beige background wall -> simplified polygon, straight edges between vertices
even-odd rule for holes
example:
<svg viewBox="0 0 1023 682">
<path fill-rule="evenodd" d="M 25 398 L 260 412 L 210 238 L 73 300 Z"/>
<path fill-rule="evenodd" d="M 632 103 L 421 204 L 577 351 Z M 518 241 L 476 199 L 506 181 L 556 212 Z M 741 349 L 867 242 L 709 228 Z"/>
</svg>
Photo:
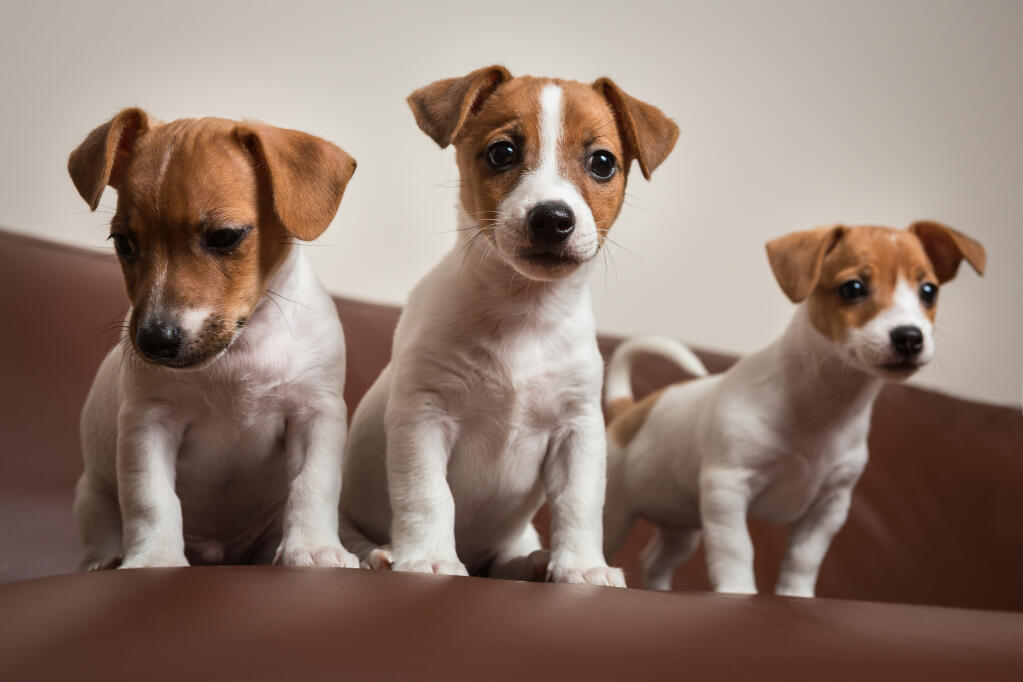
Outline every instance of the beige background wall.
<svg viewBox="0 0 1023 682">
<path fill-rule="evenodd" d="M 515 72 L 589 80 L 610 74 L 630 93 L 658 105 L 675 118 L 682 130 L 681 143 L 649 184 L 633 173 L 627 207 L 613 233 L 612 265 L 599 265 L 592 278 L 599 324 L 606 332 L 667 332 L 702 346 L 747 353 L 778 335 L 792 311 L 767 268 L 762 244 L 779 233 L 840 221 L 902 226 L 922 216 L 942 220 L 980 239 L 990 250 L 989 276 L 982 280 L 967 270 L 942 292 L 937 361 L 916 380 L 962 396 L 1018 405 L 1023 377 L 1023 228 L 1023 87 L 1023 2 L 530 2 L 208 2 L 11 3 L 0 4 L 0 226 L 106 250 L 107 214 L 89 214 L 63 170 L 67 154 L 89 130 L 126 105 L 141 105 L 161 119 L 201 115 L 256 118 L 322 135 L 342 145 L 359 160 L 359 169 L 332 229 L 308 253 L 329 289 L 342 294 L 396 303 L 452 243 L 455 171 L 451 150 L 439 151 L 415 126 L 403 99 L 414 87 L 499 61 Z M 102 205 L 115 205 L 110 189 Z"/>
</svg>

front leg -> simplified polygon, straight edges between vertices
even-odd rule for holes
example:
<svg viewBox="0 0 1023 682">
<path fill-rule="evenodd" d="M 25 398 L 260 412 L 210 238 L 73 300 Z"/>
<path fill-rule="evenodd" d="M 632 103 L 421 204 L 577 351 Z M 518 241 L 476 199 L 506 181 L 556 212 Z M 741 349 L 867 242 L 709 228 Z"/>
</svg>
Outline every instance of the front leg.
<svg viewBox="0 0 1023 682">
<path fill-rule="evenodd" d="M 175 488 L 177 458 L 185 426 L 181 420 L 175 418 L 170 409 L 162 404 L 123 408 L 118 416 L 116 467 L 118 486 L 118 499 L 121 510 L 124 558 L 120 568 L 189 566 L 184 551 L 182 510 Z"/>
<path fill-rule="evenodd" d="M 709 578 L 712 588 L 718 592 L 752 594 L 757 593 L 753 564 L 753 547 L 747 524 L 747 513 L 751 492 L 747 472 L 724 470 L 713 470 L 700 475 L 700 509 Z"/>
<path fill-rule="evenodd" d="M 340 544 L 338 527 L 339 523 L 338 511 L 341 481 L 341 464 L 346 435 L 346 406 L 340 396 L 333 396 L 319 405 L 294 412 L 287 418 L 285 436 L 288 477 L 290 482 L 283 515 L 282 538 L 273 563 L 291 566 L 321 566 L 358 568 L 359 560 Z"/>
<path fill-rule="evenodd" d="M 791 528 L 788 545 L 775 592 L 781 595 L 805 597 L 813 597 L 820 567 L 834 536 L 844 526 L 851 500 L 851 493 L 862 469 L 840 472 L 825 484 L 825 488 L 803 515 Z"/>
<path fill-rule="evenodd" d="M 389 498 L 392 511 L 391 534 L 391 566 L 393 570 L 454 575 L 467 575 L 466 568 L 457 555 L 455 536 L 455 510 L 453 497 L 447 480 L 447 467 L 456 432 L 454 425 L 440 407 L 434 405 L 430 395 L 411 394 L 402 398 L 393 398 L 386 415 L 387 433 L 387 447 L 386 458 Z"/>
<path fill-rule="evenodd" d="M 606 482 L 606 446 L 603 419 L 598 405 L 589 405 L 572 423 L 571 429 L 560 438 L 554 440 L 552 450 L 545 461 L 542 473 L 551 514 L 551 549 L 547 573 L 548 579 L 558 582 L 582 583 L 626 587 L 622 570 L 607 566 L 602 547 L 604 498 Z"/>
</svg>

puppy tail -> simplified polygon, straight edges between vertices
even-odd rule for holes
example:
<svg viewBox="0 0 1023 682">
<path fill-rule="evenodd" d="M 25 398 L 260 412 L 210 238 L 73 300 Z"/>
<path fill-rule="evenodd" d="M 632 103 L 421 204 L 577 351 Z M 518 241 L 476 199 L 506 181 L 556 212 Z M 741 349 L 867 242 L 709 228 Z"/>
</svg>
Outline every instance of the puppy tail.
<svg viewBox="0 0 1023 682">
<path fill-rule="evenodd" d="M 613 353 L 608 366 L 605 397 L 605 405 L 611 421 L 632 407 L 635 401 L 631 386 L 631 371 L 635 357 L 641 354 L 651 354 L 663 357 L 673 362 L 692 375 L 699 377 L 708 375 L 708 371 L 696 355 L 684 344 L 668 337 L 658 336 L 643 336 L 629 339 L 619 345 Z"/>
</svg>

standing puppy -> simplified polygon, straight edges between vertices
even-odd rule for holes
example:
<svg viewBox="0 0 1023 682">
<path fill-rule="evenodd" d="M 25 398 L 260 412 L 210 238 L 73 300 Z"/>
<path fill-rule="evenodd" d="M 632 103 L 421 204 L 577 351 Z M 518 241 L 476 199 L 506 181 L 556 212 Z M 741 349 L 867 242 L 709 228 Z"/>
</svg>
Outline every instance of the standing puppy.
<svg viewBox="0 0 1023 682">
<path fill-rule="evenodd" d="M 356 410 L 346 458 L 342 510 L 342 538 L 367 563 L 406 571 L 530 578 L 534 569 L 529 557 L 542 546 L 531 521 L 546 496 L 552 515 L 552 538 L 547 574 L 554 580 L 623 586 L 622 572 L 608 567 L 602 553 L 601 513 L 605 486 L 605 441 L 600 399 L 602 372 L 587 281 L 591 265 L 622 205 L 628 169 L 635 158 L 646 178 L 668 156 L 678 129 L 662 112 L 627 95 L 607 78 L 591 84 L 534 77 L 512 78 L 504 67 L 494 66 L 418 89 L 408 99 L 419 126 L 442 147 L 454 143 L 461 180 L 457 247 L 413 289 L 395 333 L 392 359 Z"/>
<path fill-rule="evenodd" d="M 339 543 L 337 509 L 346 415 L 342 394 L 345 369 L 344 341 L 336 309 L 292 239 L 312 240 L 328 228 L 356 166 L 354 160 L 333 144 L 298 131 L 210 118 L 158 123 L 138 109 L 127 109 L 92 132 L 70 156 L 69 172 L 81 195 L 94 210 L 107 183 L 119 191 L 110 230 L 131 303 L 121 342 L 103 361 L 84 407 L 81 424 L 85 470 L 78 483 L 74 511 L 82 551 L 78 569 L 185 565 L 189 563 L 252 562 L 356 567 L 358 561 Z"/>
<path fill-rule="evenodd" d="M 932 358 L 938 286 L 953 278 L 963 258 L 982 274 L 986 255 L 980 243 L 935 222 L 916 222 L 906 231 L 875 227 L 832 227 L 787 235 L 767 244 L 769 260 L 780 286 L 793 302 L 802 302 L 783 336 L 764 350 L 743 358 L 724 374 L 671 386 L 636 403 L 631 394 L 629 374 L 633 356 L 647 351 L 681 361 L 689 357 L 687 349 L 669 339 L 633 339 L 615 351 L 608 373 L 607 402 L 613 418 L 609 426 L 609 478 L 605 520 L 606 553 L 611 556 L 623 542 L 637 515 L 656 525 L 656 535 L 640 557 L 646 587 L 669 590 L 674 569 L 696 549 L 703 529 L 711 585 L 719 592 L 755 593 L 753 549 L 747 527 L 747 516 L 793 526 L 776 591 L 782 595 L 813 596 L 819 567 L 835 533 L 844 525 L 853 488 L 867 462 L 867 442 L 872 404 L 885 381 L 906 379 Z"/>
</svg>

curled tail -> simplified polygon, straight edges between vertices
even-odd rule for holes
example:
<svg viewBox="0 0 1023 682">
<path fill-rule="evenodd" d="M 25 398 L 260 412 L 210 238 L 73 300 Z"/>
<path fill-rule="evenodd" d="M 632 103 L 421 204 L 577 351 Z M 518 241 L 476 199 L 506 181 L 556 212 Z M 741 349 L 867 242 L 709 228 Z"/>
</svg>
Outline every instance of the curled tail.
<svg viewBox="0 0 1023 682">
<path fill-rule="evenodd" d="M 609 363 L 606 382 L 605 404 L 612 420 L 629 409 L 635 402 L 631 386 L 631 369 L 636 356 L 646 353 L 660 356 L 670 360 L 689 373 L 697 377 L 708 376 L 708 371 L 696 355 L 686 346 L 680 342 L 670 338 L 661 336 L 643 336 L 629 339 L 619 345 L 613 353 Z"/>
</svg>

